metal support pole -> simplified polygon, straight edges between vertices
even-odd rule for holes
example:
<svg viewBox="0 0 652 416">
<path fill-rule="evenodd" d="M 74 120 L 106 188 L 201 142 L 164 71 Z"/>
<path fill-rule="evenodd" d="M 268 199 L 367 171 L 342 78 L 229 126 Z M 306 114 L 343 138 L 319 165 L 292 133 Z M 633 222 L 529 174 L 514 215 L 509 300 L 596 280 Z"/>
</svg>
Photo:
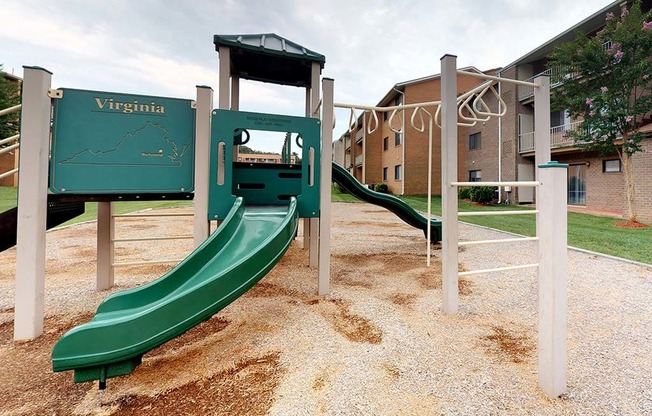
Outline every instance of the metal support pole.
<svg viewBox="0 0 652 416">
<path fill-rule="evenodd" d="M 213 97 L 213 89 L 207 86 L 197 86 L 196 97 L 195 124 L 195 165 L 194 180 L 195 184 L 194 199 L 194 223 L 193 228 L 194 242 L 194 246 L 197 247 L 207 239 L 210 233 L 210 222 L 208 218 L 209 167 L 210 144 L 211 116 Z"/>
<path fill-rule="evenodd" d="M 21 122 L 20 169 L 18 196 L 17 241 L 14 326 L 14 340 L 32 340 L 43 333 L 44 309 L 45 250 L 47 204 L 48 164 L 51 103 L 48 93 L 51 86 L 51 72 L 37 67 L 24 67 Z"/>
<path fill-rule="evenodd" d="M 537 204 L 539 211 L 537 225 L 538 247 L 539 313 L 538 356 L 538 376 L 539 386 L 550 397 L 558 397 L 566 391 L 567 350 L 567 266 L 568 261 L 567 248 L 567 171 L 568 165 L 553 162 L 539 166 L 539 176 L 542 184 L 537 190 Z"/>
<path fill-rule="evenodd" d="M 115 221 L 113 215 L 113 202 L 98 202 L 97 239 L 97 263 L 96 290 L 100 291 L 108 289 L 112 287 L 114 283 L 114 260 L 115 252 L 113 239 L 115 235 Z"/>
<path fill-rule="evenodd" d="M 334 111 L 333 103 L 334 91 L 334 79 L 324 78 L 322 82 L 323 90 L 323 108 L 321 128 L 322 129 L 321 146 L 320 209 L 319 236 L 319 274 L 318 293 L 321 295 L 329 293 L 330 289 L 330 237 L 331 215 L 331 194 L 332 160 L 333 117 Z"/>
<path fill-rule="evenodd" d="M 441 134 L 442 198 L 442 286 L 443 298 L 442 305 L 444 314 L 456 314 L 458 310 L 459 297 L 458 288 L 458 244 L 457 187 L 451 186 L 451 182 L 457 181 L 457 161 L 458 157 L 457 140 L 458 133 L 457 122 L 457 79 L 456 56 L 450 55 L 445 55 L 441 58 L 442 88 L 441 98 L 442 128 Z"/>
<path fill-rule="evenodd" d="M 534 113 L 535 130 L 534 134 L 535 148 L 535 167 L 547 163 L 551 160 L 550 153 L 550 86 L 549 76 L 538 76 L 534 81 L 538 86 L 534 91 Z"/>
</svg>

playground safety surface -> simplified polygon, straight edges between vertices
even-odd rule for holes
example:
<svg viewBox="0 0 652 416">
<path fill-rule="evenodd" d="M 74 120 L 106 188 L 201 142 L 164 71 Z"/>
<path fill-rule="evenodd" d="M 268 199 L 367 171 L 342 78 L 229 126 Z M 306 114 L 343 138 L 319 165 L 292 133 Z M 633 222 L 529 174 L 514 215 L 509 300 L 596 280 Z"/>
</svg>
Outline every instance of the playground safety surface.
<svg viewBox="0 0 652 416">
<path fill-rule="evenodd" d="M 373 205 L 335 203 L 333 209 L 331 272 L 332 291 L 327 297 L 316 296 L 317 272 L 307 266 L 307 251 L 302 250 L 302 238 L 297 239 L 276 267 L 253 289 L 211 319 L 144 356 L 143 363 L 131 375 L 109 380 L 107 390 L 99 391 L 96 383 L 73 384 L 71 372 L 52 373 L 50 358 L 52 346 L 65 331 L 91 318 L 97 304 L 111 292 L 94 292 L 95 223 L 81 224 L 48 233 L 45 335 L 32 342 L 12 343 L 15 248 L 0 254 L 0 396 L 1 415 L 80 414 L 106 415 L 121 414 L 172 415 L 342 414 L 363 415 L 435 414 L 458 415 L 507 414 L 565 415 L 586 414 L 652 414 L 652 362 L 650 358 L 652 334 L 652 270 L 583 253 L 569 252 L 569 348 L 568 393 L 558 400 L 548 400 L 537 387 L 536 327 L 537 299 L 536 272 L 529 270 L 461 278 L 459 315 L 442 316 L 439 250 L 434 248 L 432 267 L 427 267 L 422 232 L 405 225 L 392 214 Z M 473 269 L 528 263 L 535 259 L 534 245 L 530 242 L 496 247 L 468 246 L 459 253 L 464 268 Z M 116 252 L 119 261 L 183 257 L 192 249 L 190 240 L 121 244 Z M 153 220 L 123 219 L 117 227 L 118 236 L 180 235 L 191 231 L 191 218 L 170 217 Z M 170 265 L 150 265 L 118 269 L 114 291 L 142 284 L 162 275 Z M 467 240 L 502 238 L 500 233 L 461 224 L 460 235 Z"/>
</svg>

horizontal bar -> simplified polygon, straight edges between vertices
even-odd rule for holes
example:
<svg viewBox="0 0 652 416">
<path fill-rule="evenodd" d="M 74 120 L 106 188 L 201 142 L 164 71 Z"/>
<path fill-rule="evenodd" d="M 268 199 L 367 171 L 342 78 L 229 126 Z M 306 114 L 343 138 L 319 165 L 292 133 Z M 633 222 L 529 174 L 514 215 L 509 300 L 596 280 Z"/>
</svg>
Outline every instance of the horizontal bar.
<svg viewBox="0 0 652 416">
<path fill-rule="evenodd" d="M 18 168 L 16 168 L 14 169 L 9 171 L 2 174 L 0 174 L 0 179 L 3 179 L 10 176 L 15 174 L 19 172 Z"/>
<path fill-rule="evenodd" d="M 451 182 L 450 186 L 468 187 L 489 186 L 502 186 L 529 187 L 533 187 L 540 186 L 542 182 L 536 181 L 509 181 L 507 182 Z"/>
<path fill-rule="evenodd" d="M 408 109 L 422 107 L 428 107 L 439 106 L 441 103 L 441 101 L 433 101 L 431 102 L 425 102 L 419 103 L 407 104 L 396 106 L 380 107 L 360 105 L 353 104 L 339 103 L 334 103 L 333 106 L 337 108 L 343 108 L 360 110 L 373 111 L 386 112 L 396 110 Z"/>
<path fill-rule="evenodd" d="M 515 270 L 529 268 L 534 268 L 539 266 L 538 262 L 533 264 L 529 264 L 514 266 L 501 267 L 497 268 L 489 269 L 476 270 L 463 272 L 458 272 L 458 276 L 465 276 L 477 274 L 489 273 L 503 271 Z"/>
<path fill-rule="evenodd" d="M 148 241 L 169 240 L 192 239 L 195 237 L 191 235 L 180 235 L 178 236 L 156 237 L 131 238 L 114 239 L 110 241 L 115 243 L 124 242 L 129 242 Z"/>
<path fill-rule="evenodd" d="M 2 154 L 10 152 L 10 151 L 15 149 L 19 147 L 20 144 L 18 143 L 15 144 L 1 149 L 0 150 L 0 154 Z"/>
<path fill-rule="evenodd" d="M 0 145 L 1 145 L 15 141 L 19 139 L 20 135 L 21 134 L 18 134 L 11 136 L 2 140 L 0 140 Z"/>
<path fill-rule="evenodd" d="M 195 214 L 191 213 L 166 213 L 168 214 L 160 213 L 151 213 L 149 214 L 121 214 L 113 215 L 114 218 L 118 218 L 139 217 L 163 217 L 192 216 Z"/>
<path fill-rule="evenodd" d="M 535 83 L 507 78 L 499 77 L 483 74 L 474 73 L 458 70 L 457 73 L 461 75 L 465 75 L 469 76 L 488 80 L 492 80 L 500 82 L 504 82 L 531 87 L 538 88 L 539 86 Z"/>
<path fill-rule="evenodd" d="M 112 267 L 121 267 L 134 266 L 154 264 L 178 263 L 185 259 L 170 259 L 168 260 L 158 260 L 146 261 L 124 262 L 120 262 L 114 263 L 113 262 Z"/>
<path fill-rule="evenodd" d="M 529 241 L 536 241 L 540 239 L 537 237 L 522 237 L 520 238 L 510 238 L 506 239 L 488 240 L 480 240 L 472 241 L 458 242 L 458 246 L 462 246 L 477 245 L 483 244 L 506 243 L 516 242 Z"/>
<path fill-rule="evenodd" d="M 0 116 L 3 116 L 17 111 L 21 109 L 22 105 L 23 104 L 18 104 L 18 105 L 7 108 L 3 110 L 0 110 Z"/>
<path fill-rule="evenodd" d="M 539 210 L 533 209 L 535 210 L 529 210 L 507 211 L 509 210 L 501 211 L 497 210 L 485 211 L 469 212 L 465 211 L 461 212 L 458 212 L 458 216 L 487 216 L 510 215 L 515 215 L 534 214 L 539 213 Z"/>
</svg>

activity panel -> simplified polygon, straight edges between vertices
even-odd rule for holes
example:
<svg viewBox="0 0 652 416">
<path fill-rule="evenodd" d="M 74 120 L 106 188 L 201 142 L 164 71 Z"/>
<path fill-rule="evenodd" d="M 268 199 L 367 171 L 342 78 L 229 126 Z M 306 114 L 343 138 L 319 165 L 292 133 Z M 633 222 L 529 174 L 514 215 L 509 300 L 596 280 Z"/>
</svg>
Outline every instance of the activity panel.
<svg viewBox="0 0 652 416">
<path fill-rule="evenodd" d="M 62 89 L 63 97 L 54 100 L 50 188 L 53 193 L 88 194 L 129 193 L 159 193 L 192 192 L 194 188 L 194 130 L 195 112 L 191 100 L 72 89 Z"/>
</svg>

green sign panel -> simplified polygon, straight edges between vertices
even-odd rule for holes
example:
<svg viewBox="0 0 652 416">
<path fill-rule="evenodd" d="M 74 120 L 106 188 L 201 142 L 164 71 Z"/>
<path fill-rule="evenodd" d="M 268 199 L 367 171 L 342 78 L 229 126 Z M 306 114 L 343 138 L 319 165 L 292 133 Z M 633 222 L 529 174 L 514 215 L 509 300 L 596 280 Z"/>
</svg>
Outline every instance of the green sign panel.
<svg viewBox="0 0 652 416">
<path fill-rule="evenodd" d="M 50 186 L 51 191 L 55 193 L 87 194 L 192 192 L 194 188 L 194 135 L 195 113 L 191 100 L 69 89 L 63 89 L 63 97 L 54 101 Z"/>
</svg>

